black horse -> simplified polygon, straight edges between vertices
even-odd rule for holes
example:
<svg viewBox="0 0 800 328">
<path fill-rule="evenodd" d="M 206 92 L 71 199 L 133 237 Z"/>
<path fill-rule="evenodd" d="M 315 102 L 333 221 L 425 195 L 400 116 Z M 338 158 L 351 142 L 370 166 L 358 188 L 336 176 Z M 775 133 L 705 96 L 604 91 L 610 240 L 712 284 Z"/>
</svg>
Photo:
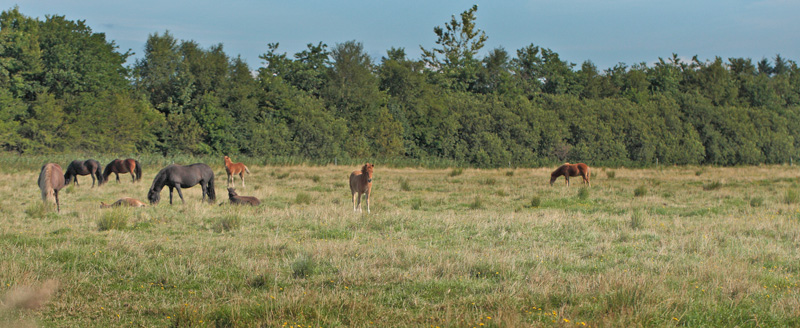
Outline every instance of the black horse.
<svg viewBox="0 0 800 328">
<path fill-rule="evenodd" d="M 93 159 L 89 159 L 85 161 L 76 160 L 71 162 L 68 166 L 64 175 L 65 185 L 69 185 L 73 179 L 77 187 L 79 184 L 77 178 L 78 175 L 84 176 L 87 175 L 91 175 L 93 182 L 92 187 L 94 187 L 96 181 L 98 186 L 102 185 L 104 181 L 104 178 L 101 172 L 101 166 L 99 162 Z"/>
<path fill-rule="evenodd" d="M 214 187 L 214 174 L 212 170 L 208 165 L 200 163 L 184 166 L 172 164 L 159 171 L 154 180 L 147 195 L 148 200 L 152 204 L 157 204 L 160 200 L 160 193 L 164 186 L 170 187 L 170 204 L 172 204 L 173 189 L 176 189 L 183 203 L 185 202 L 180 188 L 188 188 L 200 183 L 203 194 L 203 201 L 208 194 L 209 202 L 214 202 L 216 198 Z"/>
</svg>

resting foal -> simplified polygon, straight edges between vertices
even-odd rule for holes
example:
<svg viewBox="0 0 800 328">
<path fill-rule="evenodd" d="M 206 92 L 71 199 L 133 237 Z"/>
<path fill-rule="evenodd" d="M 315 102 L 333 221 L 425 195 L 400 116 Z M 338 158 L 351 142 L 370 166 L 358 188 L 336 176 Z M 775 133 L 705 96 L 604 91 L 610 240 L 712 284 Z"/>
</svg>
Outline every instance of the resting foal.
<svg viewBox="0 0 800 328">
<path fill-rule="evenodd" d="M 260 205 L 260 201 L 256 197 L 248 196 L 240 196 L 236 193 L 234 188 L 228 188 L 229 198 L 230 204 L 241 205 L 247 205 L 256 206 Z"/>
</svg>

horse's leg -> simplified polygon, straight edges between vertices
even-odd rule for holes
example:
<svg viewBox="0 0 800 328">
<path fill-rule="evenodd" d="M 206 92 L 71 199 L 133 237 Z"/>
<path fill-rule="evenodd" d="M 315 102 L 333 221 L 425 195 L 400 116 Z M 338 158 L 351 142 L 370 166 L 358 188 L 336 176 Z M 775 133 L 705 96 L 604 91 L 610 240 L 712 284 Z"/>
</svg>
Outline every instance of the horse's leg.
<svg viewBox="0 0 800 328">
<path fill-rule="evenodd" d="M 169 186 L 170 203 L 171 206 L 173 202 L 173 187 L 171 186 Z"/>
<path fill-rule="evenodd" d="M 353 191 L 351 191 L 352 195 L 352 199 L 353 207 L 354 212 L 356 212 L 356 198 L 357 192 Z"/>
<path fill-rule="evenodd" d="M 57 206 L 57 212 L 61 213 L 60 212 L 60 207 L 58 195 L 59 190 L 58 189 L 54 189 L 54 193 L 55 199 Z"/>
<path fill-rule="evenodd" d="M 74 180 L 76 187 L 79 187 L 78 178 L 77 180 L 77 175 L 75 175 L 74 178 Z"/>
<path fill-rule="evenodd" d="M 94 188 L 96 180 L 95 175 L 96 174 L 92 173 L 90 175 L 92 178 L 93 183 L 92 184 L 92 188 Z"/>
<path fill-rule="evenodd" d="M 361 205 L 362 193 L 360 192 L 358 192 L 358 200 L 357 198 L 358 206 L 358 210 L 359 212 L 363 212 Z"/>
<path fill-rule="evenodd" d="M 370 201 L 369 202 L 370 196 L 370 192 L 368 189 L 366 193 L 365 192 L 366 198 L 366 202 L 368 214 L 370 213 L 370 205 L 369 207 Z"/>
<path fill-rule="evenodd" d="M 243 188 L 245 187 L 244 172 L 244 171 L 241 171 L 240 174 L 239 174 L 242 185 L 242 189 Z"/>
<path fill-rule="evenodd" d="M 130 170 L 130 173 L 132 178 L 132 182 L 136 183 L 134 182 L 136 182 L 135 177 L 134 171 L 132 170 Z"/>
<path fill-rule="evenodd" d="M 233 181 L 233 175 L 230 173 L 228 173 L 227 183 L 228 187 L 230 187 Z M 233 187 L 235 188 L 235 183 Z"/>
<path fill-rule="evenodd" d="M 180 186 L 176 186 L 175 188 L 177 191 L 180 198 L 182 202 L 182 204 L 185 204 L 185 202 L 184 198 L 182 194 L 182 191 Z"/>
<path fill-rule="evenodd" d="M 117 183 L 120 183 L 119 174 L 115 172 L 114 175 L 115 173 Z"/>
</svg>

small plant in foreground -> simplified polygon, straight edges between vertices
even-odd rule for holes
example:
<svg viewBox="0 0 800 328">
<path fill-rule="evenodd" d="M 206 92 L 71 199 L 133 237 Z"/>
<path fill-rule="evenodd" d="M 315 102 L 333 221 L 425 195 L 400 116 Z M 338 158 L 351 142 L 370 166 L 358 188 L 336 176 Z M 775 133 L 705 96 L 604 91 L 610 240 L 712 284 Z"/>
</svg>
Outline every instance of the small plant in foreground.
<svg viewBox="0 0 800 328">
<path fill-rule="evenodd" d="M 633 229 L 638 229 L 642 227 L 644 222 L 644 216 L 641 211 L 635 211 L 631 214 L 630 223 L 630 227 Z"/>
<path fill-rule="evenodd" d="M 411 189 L 408 179 L 404 178 L 400 180 L 400 189 L 404 191 L 411 191 Z"/>
<path fill-rule="evenodd" d="M 292 275 L 296 278 L 306 278 L 310 276 L 315 272 L 316 268 L 316 264 L 313 259 L 306 255 L 300 255 L 291 265 Z"/>
<path fill-rule="evenodd" d="M 478 196 L 476 196 L 473 202 L 468 205 L 468 208 L 471 209 L 480 209 L 484 208 L 484 204 L 482 198 Z"/>
<path fill-rule="evenodd" d="M 216 222 L 213 227 L 214 231 L 219 233 L 226 232 L 239 229 L 241 223 L 241 219 L 236 216 L 226 216 L 224 217 L 218 218 Z"/>
<path fill-rule="evenodd" d="M 449 174 L 450 177 L 454 177 L 463 174 L 463 169 L 461 168 L 454 168 Z"/>
<path fill-rule="evenodd" d="M 715 181 L 708 184 L 703 185 L 703 189 L 707 191 L 719 189 L 721 186 L 722 188 L 722 183 L 718 181 Z"/>
<path fill-rule="evenodd" d="M 764 205 L 764 198 L 760 197 L 754 197 L 750 199 L 749 203 L 751 207 L 760 207 Z"/>
<path fill-rule="evenodd" d="M 530 206 L 534 208 L 538 208 L 541 204 L 541 197 L 539 196 L 534 196 L 531 200 Z"/>
<path fill-rule="evenodd" d="M 646 186 L 642 185 L 641 185 L 634 189 L 634 196 L 637 197 L 645 196 L 646 195 L 648 191 Z"/>
<path fill-rule="evenodd" d="M 581 200 L 585 200 L 589 198 L 589 189 L 586 187 L 582 187 L 580 190 L 579 188 L 578 197 Z"/>
<path fill-rule="evenodd" d="M 515 172 L 513 171 L 508 171 L 504 174 L 509 177 L 510 177 L 514 176 Z"/>
<path fill-rule="evenodd" d="M 127 225 L 128 218 L 126 213 L 121 209 L 113 209 L 105 213 L 104 213 L 97 223 L 99 231 L 105 231 L 114 229 L 119 230 L 125 229 Z"/>
<path fill-rule="evenodd" d="M 785 203 L 790 205 L 793 204 L 798 203 L 799 200 L 800 202 L 800 194 L 798 194 L 796 190 L 787 190 L 784 199 Z"/>
<path fill-rule="evenodd" d="M 616 171 L 612 171 L 614 170 L 610 171 L 607 171 L 606 174 L 609 180 L 610 179 L 614 179 L 616 176 Z"/>
<path fill-rule="evenodd" d="M 301 192 L 296 195 L 294 202 L 296 204 L 307 204 L 305 205 L 311 204 L 311 199 L 312 201 L 311 195 L 304 193 Z"/>
</svg>

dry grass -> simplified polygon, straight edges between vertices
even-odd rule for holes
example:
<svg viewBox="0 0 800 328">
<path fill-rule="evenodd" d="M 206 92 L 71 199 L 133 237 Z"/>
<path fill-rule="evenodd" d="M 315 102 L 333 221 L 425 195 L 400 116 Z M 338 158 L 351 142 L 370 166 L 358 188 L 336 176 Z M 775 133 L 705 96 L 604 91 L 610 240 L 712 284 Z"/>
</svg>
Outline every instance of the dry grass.
<svg viewBox="0 0 800 328">
<path fill-rule="evenodd" d="M 56 280 L 60 287 L 35 308 L 0 312 L 0 323 L 33 322 L 47 326 L 387 326 L 494 327 L 545 326 L 795 326 L 800 325 L 800 215 L 797 202 L 787 202 L 787 194 L 798 189 L 798 169 L 781 166 L 730 168 L 671 167 L 653 170 L 615 168 L 613 177 L 596 176 L 590 189 L 579 195 L 580 183 L 567 188 L 560 179 L 552 188 L 548 184 L 551 168 L 504 170 L 444 169 L 376 169 L 371 202 L 372 215 L 353 213 L 346 177 L 355 167 L 251 167 L 247 188 L 237 188 L 238 193 L 263 200 L 259 208 L 201 204 L 199 188 L 184 189 L 185 204 L 169 205 L 166 187 L 159 206 L 136 209 L 101 210 L 98 204 L 127 196 L 143 200 L 157 167 L 144 172 L 143 183 L 112 182 L 100 188 L 68 187 L 63 193 L 61 215 L 41 203 L 35 181 L 38 172 L 0 173 L 0 298 Z M 224 202 L 225 175 L 220 163 L 216 166 L 218 203 Z M 126 223 L 107 230 L 97 229 L 105 216 Z M 634 188 L 646 187 L 647 194 L 634 198 Z M 708 189 L 711 182 L 725 187 Z"/>
</svg>

